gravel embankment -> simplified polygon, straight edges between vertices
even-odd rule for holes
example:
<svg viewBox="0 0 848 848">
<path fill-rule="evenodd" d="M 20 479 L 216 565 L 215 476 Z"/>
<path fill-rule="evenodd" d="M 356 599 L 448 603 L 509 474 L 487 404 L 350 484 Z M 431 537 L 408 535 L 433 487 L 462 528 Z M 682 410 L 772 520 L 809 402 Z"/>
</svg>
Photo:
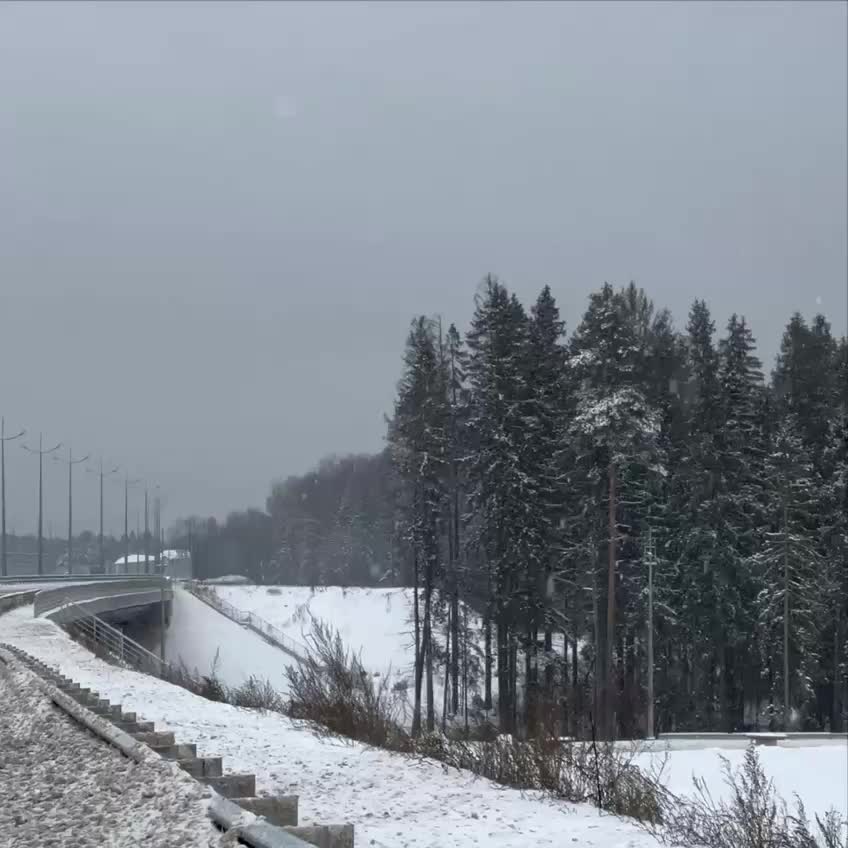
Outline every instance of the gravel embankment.
<svg viewBox="0 0 848 848">
<path fill-rule="evenodd" d="M 136 848 L 145 844 L 154 848 L 208 848 L 221 845 L 221 837 L 206 815 L 208 792 L 202 785 L 146 763 L 136 763 L 74 721 L 48 699 L 28 672 L 0 664 L 0 848 Z"/>
</svg>

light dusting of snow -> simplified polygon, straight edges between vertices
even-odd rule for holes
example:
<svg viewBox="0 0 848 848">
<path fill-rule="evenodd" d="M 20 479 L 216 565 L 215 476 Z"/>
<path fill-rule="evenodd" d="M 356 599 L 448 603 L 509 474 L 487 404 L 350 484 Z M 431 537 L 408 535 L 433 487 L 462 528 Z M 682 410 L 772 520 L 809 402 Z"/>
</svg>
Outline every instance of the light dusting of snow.
<svg viewBox="0 0 848 848">
<path fill-rule="evenodd" d="M 206 814 L 210 791 L 185 775 L 130 760 L 113 747 L 86 730 L 51 702 L 28 671 L 0 663 L 0 785 L 3 799 L 0 805 L 0 847 L 20 846 L 94 848 L 134 848 L 145 843 L 163 848 L 203 848 L 220 844 L 220 836 Z"/>
</svg>

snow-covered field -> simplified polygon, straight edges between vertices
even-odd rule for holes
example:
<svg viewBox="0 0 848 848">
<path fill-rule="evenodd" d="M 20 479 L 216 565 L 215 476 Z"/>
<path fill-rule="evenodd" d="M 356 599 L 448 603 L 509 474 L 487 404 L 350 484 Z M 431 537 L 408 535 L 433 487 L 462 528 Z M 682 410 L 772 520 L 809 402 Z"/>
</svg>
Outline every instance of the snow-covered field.
<svg viewBox="0 0 848 848">
<path fill-rule="evenodd" d="M 773 780 L 776 790 L 793 809 L 796 795 L 801 799 L 809 816 L 822 814 L 832 807 L 841 812 L 844 818 L 848 819 L 848 742 L 844 741 L 793 747 L 762 747 L 758 749 L 760 761 L 767 776 Z M 724 782 L 721 757 L 725 758 L 735 771 L 741 766 L 745 752 L 744 746 L 730 749 L 712 747 L 696 750 L 671 750 L 667 757 L 658 751 L 638 754 L 634 762 L 649 773 L 664 763 L 663 781 L 676 795 L 691 795 L 693 791 L 692 776 L 705 779 L 713 799 L 729 798 L 729 791 Z"/>
</svg>

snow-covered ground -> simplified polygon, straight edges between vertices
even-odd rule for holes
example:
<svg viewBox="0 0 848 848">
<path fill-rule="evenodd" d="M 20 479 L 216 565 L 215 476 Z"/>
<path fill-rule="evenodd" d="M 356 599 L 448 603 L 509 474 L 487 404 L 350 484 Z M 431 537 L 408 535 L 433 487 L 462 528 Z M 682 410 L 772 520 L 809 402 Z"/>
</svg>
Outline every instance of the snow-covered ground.
<svg viewBox="0 0 848 848">
<path fill-rule="evenodd" d="M 761 764 L 768 777 L 772 779 L 776 789 L 790 807 L 794 808 L 796 794 L 801 799 L 810 818 L 816 813 L 823 814 L 831 807 L 842 813 L 843 818 L 848 819 L 848 742 L 843 741 L 803 745 L 799 741 L 790 747 L 762 747 L 757 749 Z M 670 750 L 667 756 L 658 750 L 637 755 L 635 763 L 650 774 L 664 763 L 663 782 L 677 795 L 693 795 L 693 775 L 704 779 L 714 799 L 730 797 L 722 771 L 722 756 L 727 760 L 734 771 L 741 766 L 745 752 L 745 747 L 727 748 L 710 747 L 697 750 Z"/>
<path fill-rule="evenodd" d="M 238 686 L 252 676 L 268 681 L 284 695 L 287 691 L 285 668 L 292 663 L 292 658 L 247 628 L 222 615 L 205 603 L 185 590 L 176 587 L 174 594 L 171 623 L 166 632 L 166 657 L 172 664 L 179 665 L 181 661 L 192 672 L 207 675 L 214 669 L 217 676 L 229 686 Z"/>
<path fill-rule="evenodd" d="M 133 761 L 90 733 L 53 705 L 37 685 L 34 676 L 26 670 L 0 665 L 0 848 L 18 846 L 55 846 L 133 848 L 144 843 L 169 848 L 204 848 L 220 844 L 220 837 L 206 814 L 209 791 L 183 774 Z"/>
<path fill-rule="evenodd" d="M 656 842 L 633 825 L 599 813 L 590 807 L 549 801 L 536 794 L 507 789 L 467 773 L 446 769 L 434 761 L 416 761 L 354 743 L 320 739 L 282 715 L 244 710 L 206 700 L 160 680 L 105 664 L 71 641 L 62 630 L 48 620 L 32 618 L 32 607 L 24 607 L 0 616 L 0 640 L 15 644 L 109 699 L 175 733 L 179 741 L 196 741 L 199 755 L 223 755 L 225 770 L 255 772 L 259 792 L 300 795 L 301 822 L 355 823 L 357 844 L 374 848 L 550 848 L 573 844 L 593 848 L 657 848 Z"/>
<path fill-rule="evenodd" d="M 517 792 L 430 761 L 418 762 L 353 743 L 319 739 L 282 715 L 258 713 L 209 702 L 156 679 L 111 666 L 91 656 L 49 621 L 33 619 L 31 606 L 0 615 L 0 640 L 16 644 L 110 699 L 176 733 L 179 741 L 195 741 L 201 754 L 224 755 L 227 770 L 256 772 L 259 792 L 300 794 L 303 823 L 352 821 L 357 827 L 357 844 L 382 848 L 464 848 L 475 846 L 514 848 L 575 844 L 605 848 L 656 848 L 656 843 L 636 827 L 585 808 L 546 800 L 534 793 Z M 811 815 L 833 806 L 848 816 L 848 746 L 844 742 L 806 747 L 760 749 L 765 769 L 787 801 L 797 792 Z M 322 599 L 354 645 L 360 633 L 362 653 L 377 662 L 400 655 L 393 643 L 405 626 L 396 590 L 348 590 L 356 599 L 357 614 L 344 616 L 339 595 Z M 664 778 L 675 793 L 691 793 L 693 774 L 705 777 L 714 796 L 723 793 L 719 753 L 736 765 L 742 761 L 743 749 L 702 748 L 698 750 L 673 750 L 669 755 Z M 255 669 L 252 638 L 279 654 L 262 640 L 207 607 L 210 618 L 198 613 L 215 634 L 212 639 L 195 620 L 193 637 L 214 643 L 230 642 L 228 662 Z M 318 615 L 314 600 L 326 593 L 301 590 L 302 600 L 287 596 L 288 612 L 278 597 L 253 589 L 258 613 L 270 619 L 277 608 L 276 626 L 286 625 L 293 638 L 302 638 L 296 611 L 306 603 Z M 637 762 L 648 769 L 663 757 L 661 741 L 652 752 L 641 753 Z"/>
</svg>

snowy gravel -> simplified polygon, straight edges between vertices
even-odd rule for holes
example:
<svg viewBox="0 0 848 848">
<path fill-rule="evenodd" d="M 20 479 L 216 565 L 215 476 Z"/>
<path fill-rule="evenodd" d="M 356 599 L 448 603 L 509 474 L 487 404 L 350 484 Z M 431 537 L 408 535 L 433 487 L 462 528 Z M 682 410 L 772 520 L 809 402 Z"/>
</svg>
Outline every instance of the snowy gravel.
<svg viewBox="0 0 848 848">
<path fill-rule="evenodd" d="M 165 848 L 206 848 L 219 845 L 222 839 L 206 815 L 209 791 L 191 779 L 132 760 L 82 727 L 48 700 L 29 671 L 0 664 L 0 847 L 19 846 L 94 848 L 132 848 L 144 844 Z"/>
</svg>

